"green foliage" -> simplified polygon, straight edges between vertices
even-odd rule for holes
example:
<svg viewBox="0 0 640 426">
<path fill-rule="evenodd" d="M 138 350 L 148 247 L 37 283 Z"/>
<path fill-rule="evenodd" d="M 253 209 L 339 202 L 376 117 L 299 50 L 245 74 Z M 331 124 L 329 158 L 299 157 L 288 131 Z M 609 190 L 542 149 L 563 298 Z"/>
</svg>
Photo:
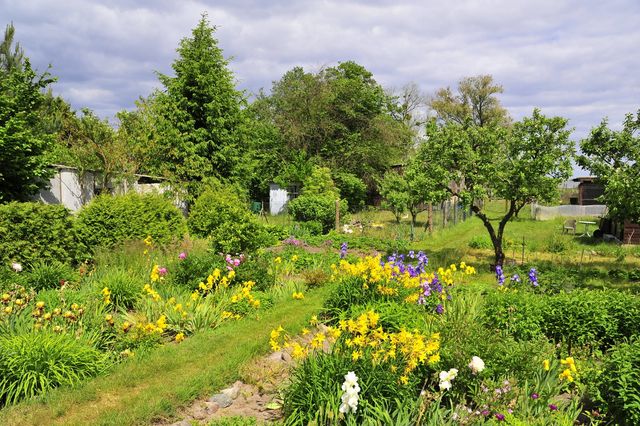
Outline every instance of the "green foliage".
<svg viewBox="0 0 640 426">
<path fill-rule="evenodd" d="M 276 277 L 272 269 L 272 260 L 271 256 L 257 254 L 253 254 L 246 257 L 244 261 L 239 266 L 235 268 L 236 276 L 233 281 L 240 283 L 248 281 L 253 281 L 256 283 L 254 289 L 258 291 L 265 291 L 271 288 L 276 283 Z"/>
<path fill-rule="evenodd" d="M 569 140 L 570 130 L 566 128 L 567 120 L 560 117 L 547 118 L 535 109 L 531 117 L 526 117 L 509 128 L 490 126 L 476 126 L 451 122 L 441 126 L 433 119 L 427 126 L 427 143 L 422 144 L 419 150 L 418 158 L 429 177 L 439 188 L 457 197 L 481 219 L 493 243 L 496 263 L 501 265 L 505 259 L 502 245 L 505 226 L 526 204 L 534 201 L 550 201 L 557 198 L 559 185 L 570 176 L 572 170 L 571 161 L 574 152 L 573 143 Z M 488 197 L 508 200 L 509 208 L 496 223 L 487 214 L 482 204 L 475 202 Z"/>
<path fill-rule="evenodd" d="M 305 222 L 313 222 L 321 224 L 322 228 L 322 232 L 327 232 L 334 227 L 335 223 L 336 209 L 336 201 L 334 197 L 323 195 L 307 195 L 303 194 L 288 203 L 288 207 L 289 213 L 293 216 L 296 221 Z M 311 225 L 306 227 L 312 234 L 317 232 L 317 225 Z M 344 204 L 341 201 L 341 206 Z"/>
<path fill-rule="evenodd" d="M 638 222 L 640 218 L 640 202 L 635 195 L 639 183 L 638 176 L 638 171 L 640 155 L 640 109 L 635 117 L 631 114 L 627 114 L 624 120 L 622 131 L 609 130 L 607 118 L 603 120 L 599 126 L 593 128 L 589 137 L 581 141 L 580 148 L 583 154 L 578 157 L 578 163 L 597 177 L 605 189 L 602 201 L 608 208 L 608 213 L 611 217 L 621 220 L 629 219 Z"/>
<path fill-rule="evenodd" d="M 170 278 L 175 285 L 193 290 L 197 289 L 200 282 L 206 282 L 207 277 L 217 268 L 222 270 L 224 267 L 224 260 L 218 255 L 207 252 L 202 253 L 196 252 L 188 254 L 186 258 L 178 262 L 171 270 Z"/>
<path fill-rule="evenodd" d="M 40 203 L 20 203 L 15 202 L 0 206 L 0 259 L 2 263 L 13 261 L 24 263 L 24 267 L 39 261 L 59 261 L 65 263 L 73 262 L 77 257 L 77 241 L 73 222 L 68 210 L 60 205 L 47 205 Z"/>
<path fill-rule="evenodd" d="M 101 291 L 106 287 L 110 292 L 110 299 L 111 303 L 109 307 L 117 310 L 121 309 L 128 310 L 132 309 L 135 305 L 137 300 L 142 296 L 145 280 L 138 275 L 129 271 L 118 268 L 106 270 L 93 279 L 93 283 L 92 287 L 94 296 L 97 300 L 102 298 Z"/>
<path fill-rule="evenodd" d="M 190 37 L 182 39 L 177 50 L 179 56 L 172 65 L 175 76 L 159 74 L 159 78 L 165 89 L 155 94 L 158 105 L 157 123 L 158 135 L 156 157 L 163 160 L 158 164 L 159 172 L 188 183 L 189 195 L 195 198 L 199 193 L 202 181 L 207 177 L 232 178 L 236 176 L 243 152 L 240 148 L 241 136 L 239 131 L 244 118 L 241 109 L 245 102 L 242 93 L 236 90 L 233 75 L 214 35 L 215 29 L 204 14 Z"/>
<path fill-rule="evenodd" d="M 59 288 L 64 283 L 77 281 L 77 273 L 73 268 L 66 264 L 55 261 L 48 262 L 38 261 L 32 265 L 25 277 L 25 281 L 28 287 L 32 288 L 36 291 Z"/>
<path fill-rule="evenodd" d="M 368 365 L 364 368 L 350 359 L 350 354 L 334 354 L 316 353 L 303 360 L 294 371 L 291 385 L 286 389 L 284 399 L 284 410 L 288 424 L 305 424 L 314 419 L 319 406 L 339 406 L 339 398 L 342 393 L 340 388 L 348 371 L 357 371 L 358 381 L 361 390 L 358 411 L 350 416 L 355 424 L 362 424 L 363 414 L 367 407 L 378 401 L 394 401 L 399 402 L 407 398 L 413 398 L 414 390 L 413 386 L 405 386 L 398 383 L 396 377 L 386 366 L 378 365 Z"/>
<path fill-rule="evenodd" d="M 451 122 L 463 125 L 470 123 L 477 126 L 500 125 L 509 125 L 510 119 L 507 111 L 501 104 L 496 95 L 503 92 L 502 86 L 494 84 L 492 75 L 480 75 L 472 77 L 465 77 L 458 83 L 458 93 L 454 94 L 449 87 L 439 89 L 429 103 L 432 110 L 436 112 L 438 119 L 444 122 Z"/>
<path fill-rule="evenodd" d="M 379 185 L 379 189 L 380 193 L 383 198 L 382 207 L 391 211 L 394 215 L 397 223 L 399 223 L 402 215 L 406 210 L 409 202 L 409 197 L 406 180 L 397 171 L 388 171 L 385 174 Z"/>
<path fill-rule="evenodd" d="M 271 129 L 276 129 L 278 135 L 270 138 L 268 145 L 271 149 L 270 160 L 287 176 L 305 177 L 305 164 L 312 163 L 330 167 L 336 177 L 340 173 L 347 173 L 359 177 L 371 190 L 389 166 L 398 162 L 405 153 L 411 142 L 411 132 L 403 122 L 395 117 L 396 107 L 393 100 L 375 80 L 370 72 L 355 62 L 349 61 L 324 69 L 317 73 L 306 72 L 299 66 L 285 73 L 279 81 L 274 82 L 270 95 L 260 97 L 256 108 L 260 110 L 259 119 L 265 121 Z M 286 184 L 295 183 L 289 179 Z"/>
<path fill-rule="evenodd" d="M 534 339 L 543 335 L 542 326 L 544 319 L 543 312 L 544 298 L 536 294 L 521 291 L 502 294 L 494 292 L 488 294 L 485 303 L 484 313 L 486 326 L 513 337 L 516 341 Z"/>
<path fill-rule="evenodd" d="M 14 404 L 24 399 L 33 397 L 56 387 L 73 385 L 84 379 L 97 375 L 106 367 L 106 359 L 98 351 L 72 336 L 65 334 L 52 334 L 45 332 L 35 332 L 25 334 L 0 336 L 0 400 L 6 404 Z"/>
<path fill-rule="evenodd" d="M 640 424 L 640 339 L 627 343 L 623 343 L 613 348 L 605 361 L 601 375 L 598 389 L 600 397 L 604 403 L 611 420 L 620 425 L 635 425 Z"/>
<path fill-rule="evenodd" d="M 341 198 L 346 200 L 347 203 L 351 212 L 359 211 L 364 208 L 367 192 L 367 187 L 363 180 L 353 174 L 344 172 L 346 173 L 338 173 L 334 176 L 334 180 L 339 190 Z"/>
<path fill-rule="evenodd" d="M 97 247 L 112 247 L 123 242 L 133 240 L 142 240 L 151 235 L 154 243 L 163 244 L 182 239 L 186 232 L 185 220 L 180 210 L 173 205 L 170 200 L 158 194 L 146 194 L 142 195 L 132 192 L 123 195 L 101 195 L 95 198 L 81 209 L 77 216 L 76 225 L 79 239 L 88 255 Z"/>
<path fill-rule="evenodd" d="M 485 236 L 482 236 L 476 235 L 469 240 L 468 245 L 470 248 L 479 249 L 488 249 L 492 248 L 491 240 Z"/>
<path fill-rule="evenodd" d="M 39 110 L 44 101 L 43 90 L 54 81 L 47 72 L 38 76 L 31 66 L 29 60 L 25 59 L 23 63 L 11 65 L 9 70 L 0 69 L 0 203 L 15 200 L 22 201 L 27 200 L 40 189 L 48 185 L 48 180 L 53 173 L 49 166 L 48 156 L 53 144 L 53 136 L 43 130 L 41 114 Z M 3 54 L 1 63 L 7 58 Z"/>
<path fill-rule="evenodd" d="M 640 311 L 640 297 L 613 290 L 577 290 L 555 294 L 538 294 L 519 290 L 518 292 L 494 293 L 489 295 L 484 309 L 485 323 L 489 327 L 496 329 L 518 340 L 527 340 L 534 339 L 542 333 L 549 339 L 566 344 L 568 350 L 580 346 L 605 349 L 625 338 L 629 338 L 640 334 L 640 322 L 637 315 Z"/>
<path fill-rule="evenodd" d="M 258 221 L 238 195 L 225 187 L 217 186 L 205 190 L 197 199 L 189 215 L 188 224 L 190 232 L 196 236 L 209 238 L 214 252 L 231 253 L 239 253 L 254 250 L 275 241 L 272 237 Z"/>
<path fill-rule="evenodd" d="M 322 231 L 325 233 L 335 226 L 336 206 L 336 202 L 339 198 L 339 192 L 332 179 L 330 170 L 325 167 L 314 167 L 311 174 L 305 179 L 303 189 L 302 195 L 293 200 L 288 203 L 288 210 L 295 220 L 301 222 L 318 222 L 322 224 Z M 348 207 L 346 200 L 340 200 L 339 205 L 340 211 L 342 215 L 346 214 Z M 310 230 L 313 235 L 316 225 L 312 225 Z"/>
</svg>

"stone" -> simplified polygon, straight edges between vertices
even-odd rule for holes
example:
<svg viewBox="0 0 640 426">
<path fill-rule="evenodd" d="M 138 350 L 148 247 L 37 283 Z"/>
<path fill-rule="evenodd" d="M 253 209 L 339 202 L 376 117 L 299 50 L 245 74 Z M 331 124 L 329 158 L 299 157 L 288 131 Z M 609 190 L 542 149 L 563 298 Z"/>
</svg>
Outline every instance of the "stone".
<svg viewBox="0 0 640 426">
<path fill-rule="evenodd" d="M 233 400 L 234 400 L 238 397 L 239 391 L 239 387 L 233 386 L 232 387 L 222 390 L 221 393 L 227 396 Z"/>
<path fill-rule="evenodd" d="M 283 359 L 283 352 L 281 351 L 278 351 L 274 352 L 270 355 L 269 355 L 268 359 L 274 361 L 282 361 Z"/>
<path fill-rule="evenodd" d="M 207 412 L 211 414 L 212 414 L 218 411 L 220 408 L 219 404 L 217 402 L 213 402 L 207 401 L 205 404 Z"/>
<path fill-rule="evenodd" d="M 190 414 L 193 419 L 198 420 L 203 420 L 208 417 L 208 411 L 206 406 L 200 406 L 193 409 Z"/>
<path fill-rule="evenodd" d="M 209 398 L 208 402 L 212 402 L 218 404 L 220 408 L 224 408 L 228 407 L 233 404 L 233 399 L 231 398 L 227 395 L 222 393 L 218 393 Z"/>
</svg>

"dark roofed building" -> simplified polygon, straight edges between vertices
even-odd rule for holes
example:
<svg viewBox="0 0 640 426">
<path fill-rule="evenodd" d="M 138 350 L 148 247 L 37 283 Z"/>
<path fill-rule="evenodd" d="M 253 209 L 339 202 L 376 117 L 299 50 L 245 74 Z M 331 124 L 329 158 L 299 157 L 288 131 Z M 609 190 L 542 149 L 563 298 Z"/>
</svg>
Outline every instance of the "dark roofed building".
<svg viewBox="0 0 640 426">
<path fill-rule="evenodd" d="M 574 182 L 578 182 L 578 205 L 593 205 L 604 204 L 597 199 L 604 194 L 604 188 L 598 181 L 596 177 L 580 177 L 573 179 Z"/>
</svg>

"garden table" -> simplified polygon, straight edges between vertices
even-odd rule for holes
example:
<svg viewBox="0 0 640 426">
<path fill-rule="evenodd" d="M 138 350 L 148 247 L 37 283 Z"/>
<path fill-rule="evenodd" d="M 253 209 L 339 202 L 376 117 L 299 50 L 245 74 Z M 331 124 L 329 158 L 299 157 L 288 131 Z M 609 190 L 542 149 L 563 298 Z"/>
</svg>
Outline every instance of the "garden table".
<svg viewBox="0 0 640 426">
<path fill-rule="evenodd" d="M 589 232 L 589 226 L 591 225 L 595 225 L 598 223 L 594 221 L 578 221 L 579 224 L 583 224 L 584 226 L 584 233 L 578 236 L 581 237 L 586 236 L 590 237 L 591 235 Z"/>
</svg>

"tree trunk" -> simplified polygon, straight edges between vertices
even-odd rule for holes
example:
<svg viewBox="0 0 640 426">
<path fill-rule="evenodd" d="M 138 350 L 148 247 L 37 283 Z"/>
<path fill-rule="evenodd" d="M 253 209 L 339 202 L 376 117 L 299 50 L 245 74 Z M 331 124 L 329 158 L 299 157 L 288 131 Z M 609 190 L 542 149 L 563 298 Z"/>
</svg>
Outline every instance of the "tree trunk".
<svg viewBox="0 0 640 426">
<path fill-rule="evenodd" d="M 415 227 L 416 223 L 417 213 L 411 212 L 410 211 L 411 217 L 410 236 L 410 241 L 414 241 L 415 231 Z"/>
</svg>

